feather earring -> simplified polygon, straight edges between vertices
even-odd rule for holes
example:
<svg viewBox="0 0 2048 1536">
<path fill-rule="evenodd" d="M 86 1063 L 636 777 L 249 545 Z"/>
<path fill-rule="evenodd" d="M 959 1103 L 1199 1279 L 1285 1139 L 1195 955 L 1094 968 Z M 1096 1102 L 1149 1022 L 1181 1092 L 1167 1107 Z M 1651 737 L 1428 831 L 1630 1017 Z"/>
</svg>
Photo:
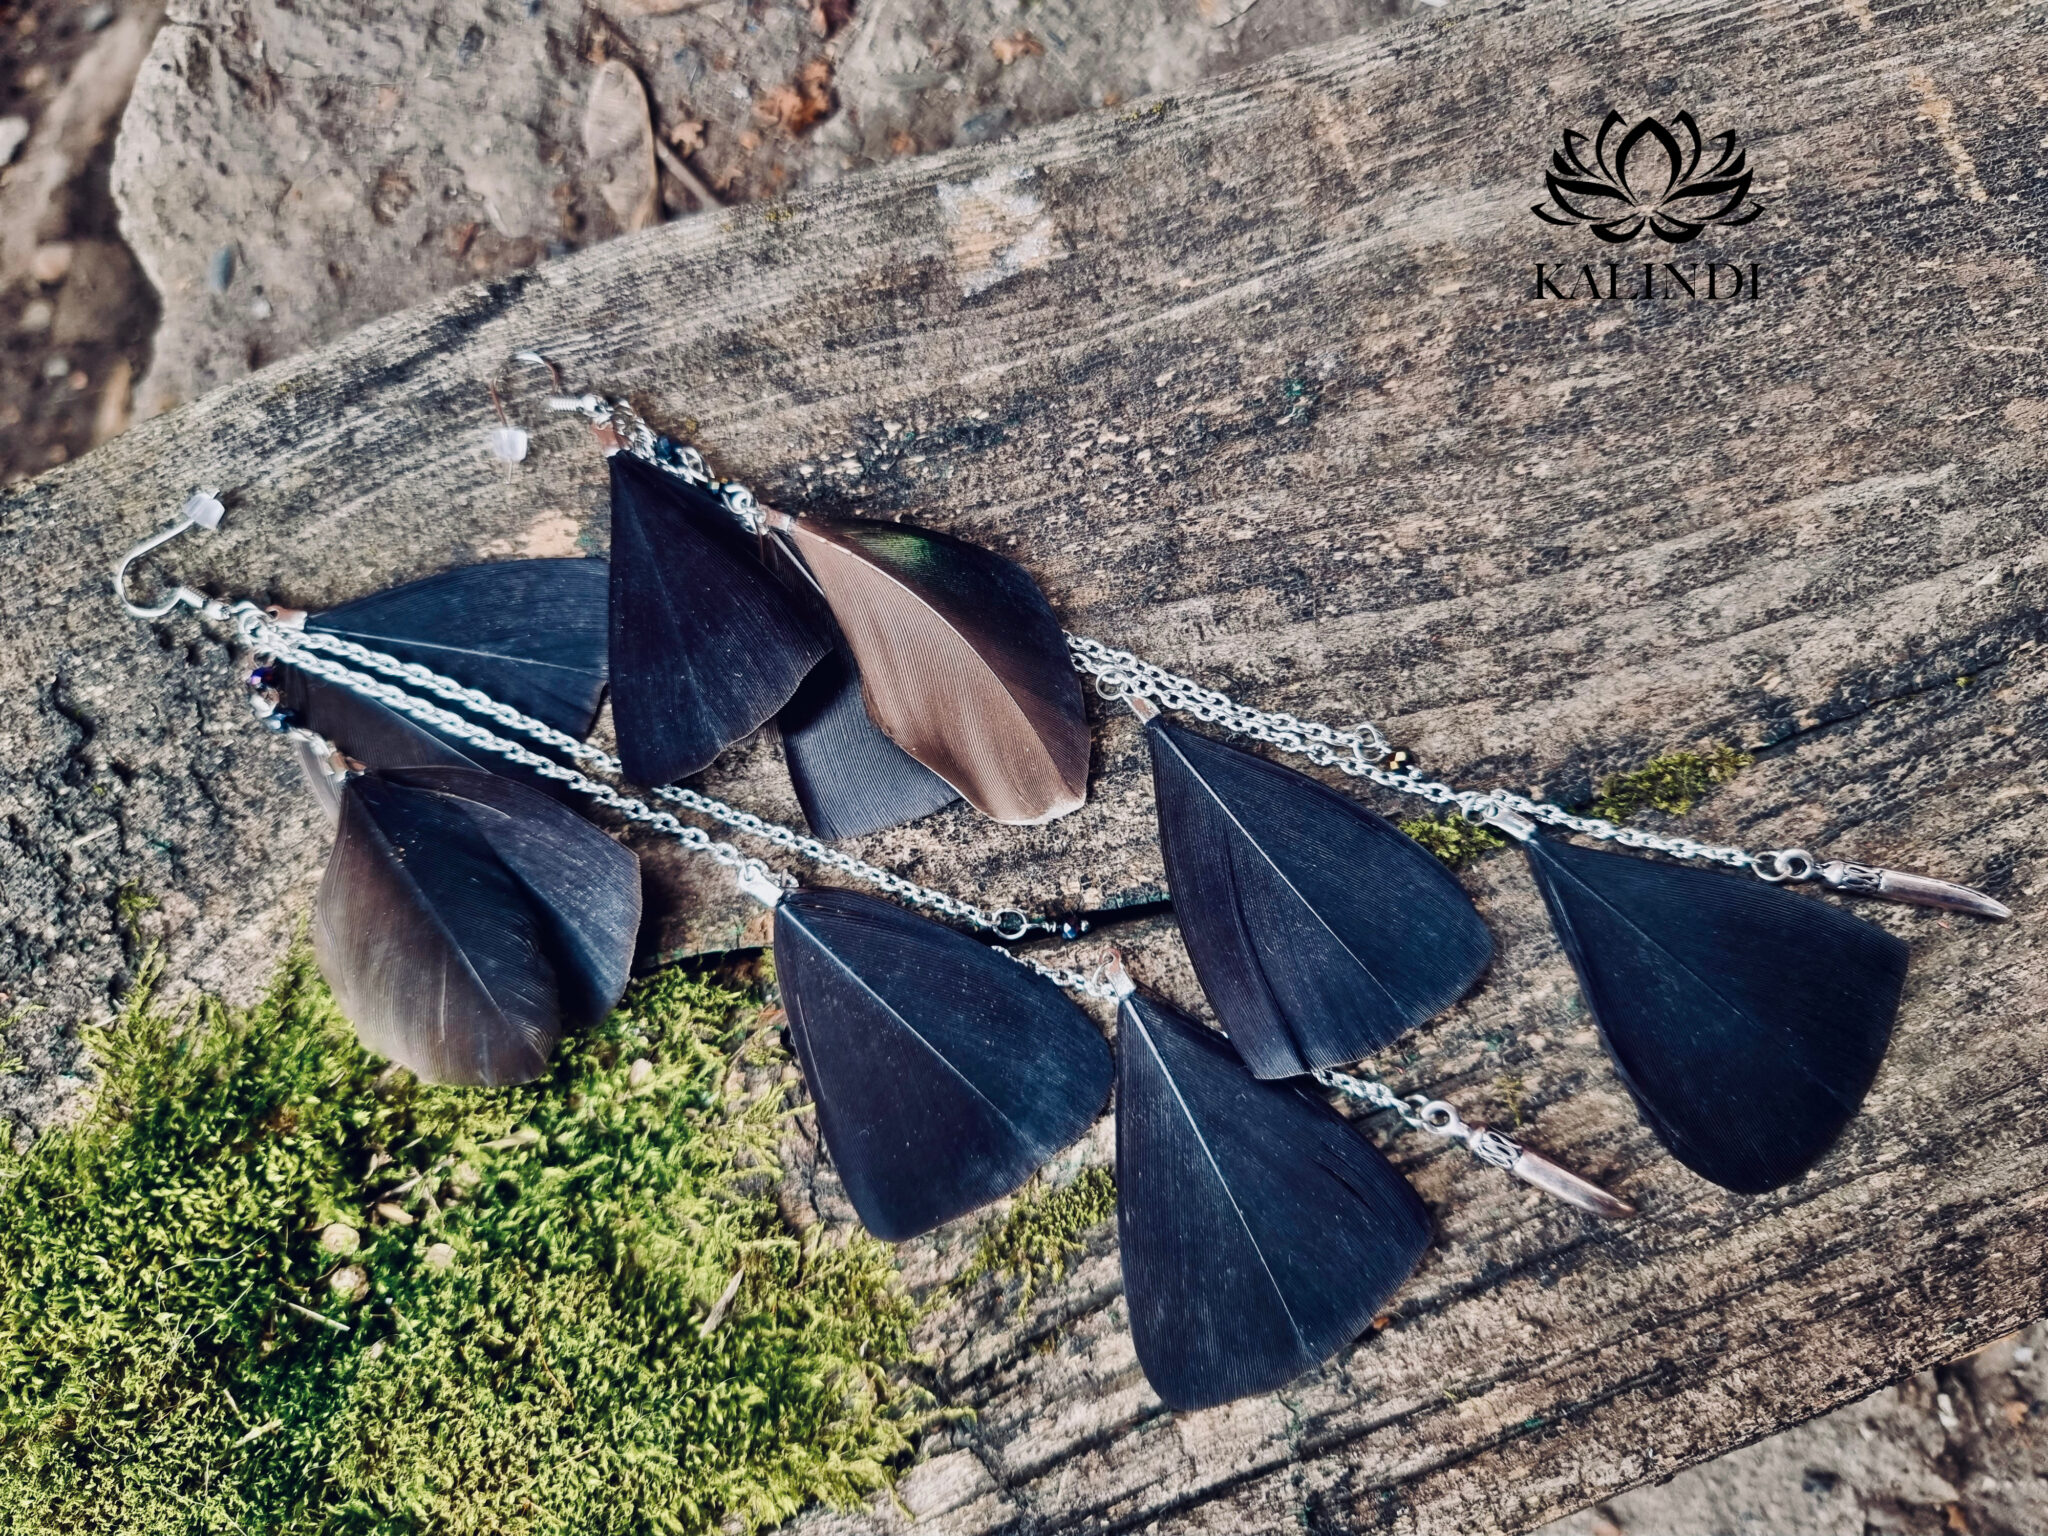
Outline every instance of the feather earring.
<svg viewBox="0 0 2048 1536">
<path fill-rule="evenodd" d="M 1523 818 L 1496 813 L 1488 822 L 1518 836 L 1608 1054 L 1650 1128 L 1673 1155 L 1704 1178 L 1740 1193 L 1760 1193 L 1789 1183 L 1819 1161 L 1859 1110 L 1886 1051 L 1907 973 L 1908 946 L 1885 930 L 1838 908 L 1755 881 L 1590 849 L 1538 836 Z"/>
<path fill-rule="evenodd" d="M 865 1226 L 891 1242 L 917 1235 L 1010 1192 L 1093 1123 L 1110 1091 L 1109 1048 L 1093 1025 L 1053 984 L 979 942 L 879 899 L 843 890 L 800 889 L 785 894 L 771 888 L 762 898 L 773 902 L 777 972 L 795 1048 L 814 1099 L 825 1145 Z"/>
<path fill-rule="evenodd" d="M 1357 1338 L 1421 1260 L 1432 1231 L 1427 1209 L 1382 1153 L 1323 1101 L 1301 1087 L 1254 1078 L 1222 1036 L 1132 987 L 1118 966 L 1117 1113 L 1117 1223 L 1126 1298 L 1137 1355 L 1148 1379 L 1170 1409 L 1196 1409 L 1285 1386 Z"/>
<path fill-rule="evenodd" d="M 771 512 L 766 523 L 804 563 L 831 609 L 859 671 L 867 711 L 885 734 L 987 816 L 1011 824 L 1038 824 L 1069 813 L 1085 801 L 1090 743 L 1085 707 L 1061 627 L 1035 583 L 1016 563 L 950 535 L 885 522 L 808 520 Z"/>
<path fill-rule="evenodd" d="M 1238 1053 L 1260 1079 L 1295 1076 L 1368 1056 L 1463 996 L 1483 973 L 1493 953 L 1489 932 L 1460 885 L 1439 860 L 1368 808 L 1307 776 L 1165 722 L 1149 702 L 1133 696 L 1151 751 L 1161 846 L 1178 919 L 1199 980 Z"/>
<path fill-rule="evenodd" d="M 615 450 L 609 456 L 612 516 L 609 645 L 613 714 L 621 762 L 628 778 L 648 785 L 663 785 L 698 772 L 734 742 L 750 734 L 781 710 L 828 648 L 825 637 L 788 601 L 718 497 L 630 453 Z"/>
<path fill-rule="evenodd" d="M 621 844 L 556 802 L 480 768 L 434 766 L 349 775 L 340 787 L 337 839 L 315 903 L 315 958 L 366 1048 L 407 1066 L 425 1081 L 493 1086 L 524 1082 L 541 1074 L 565 1023 L 593 1022 L 612 1006 L 625 987 L 641 913 L 637 860 Z"/>
</svg>

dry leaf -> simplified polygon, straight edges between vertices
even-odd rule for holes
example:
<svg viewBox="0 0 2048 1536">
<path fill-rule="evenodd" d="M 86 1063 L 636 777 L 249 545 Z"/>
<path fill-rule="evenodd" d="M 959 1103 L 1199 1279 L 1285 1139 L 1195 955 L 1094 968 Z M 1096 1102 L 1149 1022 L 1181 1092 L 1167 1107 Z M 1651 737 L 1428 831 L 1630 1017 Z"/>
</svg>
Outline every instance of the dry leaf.
<svg viewBox="0 0 2048 1536">
<path fill-rule="evenodd" d="M 590 173 L 596 179 L 599 192 L 622 228 L 629 231 L 651 226 L 658 218 L 658 187 L 652 124 L 646 94 L 638 78 L 624 63 L 611 59 L 598 68 L 588 95 L 583 132 Z"/>
<path fill-rule="evenodd" d="M 854 8 L 853 0 L 814 0 L 811 10 L 811 23 L 817 36 L 829 38 L 850 21 Z"/>
<path fill-rule="evenodd" d="M 831 60 L 819 56 L 805 63 L 788 84 L 773 88 L 761 98 L 755 107 L 760 116 L 779 125 L 792 134 L 800 134 L 831 113 L 836 103 L 832 88 L 833 65 Z"/>
<path fill-rule="evenodd" d="M 684 119 L 673 126 L 667 133 L 667 141 L 677 154 L 686 157 L 702 149 L 706 141 L 708 121 Z"/>
<path fill-rule="evenodd" d="M 1029 30 L 1020 30 L 1010 35 L 995 39 L 990 45 L 992 53 L 1001 65 L 1007 66 L 1024 57 L 1044 54 L 1044 45 Z"/>
</svg>

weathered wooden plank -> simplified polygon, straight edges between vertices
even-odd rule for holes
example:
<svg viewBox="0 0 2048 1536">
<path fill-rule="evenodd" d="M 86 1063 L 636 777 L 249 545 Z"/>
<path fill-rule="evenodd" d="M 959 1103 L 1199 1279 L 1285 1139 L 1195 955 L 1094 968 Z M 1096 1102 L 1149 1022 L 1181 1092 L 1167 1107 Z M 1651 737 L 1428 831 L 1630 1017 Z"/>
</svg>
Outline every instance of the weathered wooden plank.
<svg viewBox="0 0 2048 1536">
<path fill-rule="evenodd" d="M 1496 858 L 1470 878 L 1502 949 L 1488 985 L 1420 1034 L 1392 1071 L 1498 1118 L 1513 1078 L 1533 1142 L 1624 1187 L 1644 1219 L 1600 1230 L 1447 1153 L 1398 1149 L 1441 1221 L 1440 1242 L 1380 1333 L 1293 1392 L 1196 1416 L 1164 1416 L 1132 1361 L 1108 1242 L 1019 1322 L 993 1297 L 941 1312 L 929 1326 L 942 1392 L 978 1415 L 940 1438 L 903 1493 L 933 1530 L 1512 1529 L 1748 1440 L 2004 1332 L 2044 1310 L 2042 882 L 2045 379 L 2037 311 L 2044 42 L 2022 8 L 1793 3 L 1463 8 L 1218 87 L 826 187 L 786 205 L 675 224 L 389 320 L 142 428 L 0 503 L 7 605 L 20 624 L 1 664 L 8 1007 L 45 1006 L 23 1029 L 89 1020 L 126 975 L 114 894 L 128 880 L 158 894 L 175 977 L 246 995 L 304 910 L 325 840 L 278 750 L 241 721 L 230 652 L 185 625 L 131 626 L 104 598 L 111 559 L 200 483 L 229 489 L 227 530 L 174 553 L 183 579 L 313 606 L 477 555 L 603 547 L 602 466 L 574 427 L 519 401 L 536 453 L 512 472 L 484 456 L 485 383 L 515 348 L 542 346 L 579 382 L 624 391 L 786 505 L 908 514 L 1016 552 L 1074 625 L 1268 704 L 1343 721 L 1368 708 L 1431 767 L 1575 798 L 1599 774 L 1683 741 L 1740 740 L 1762 761 L 1694 818 L 1712 839 L 1830 850 L 1969 878 L 2020 912 L 2002 929 L 1900 910 L 1872 914 L 1914 943 L 1914 977 L 1894 1049 L 1865 1114 L 1817 1172 L 1773 1197 L 1725 1197 L 1657 1153 L 1598 1052 L 1523 870 Z M 1766 214 L 1678 254 L 1760 264 L 1760 298 L 1708 304 L 1533 300 L 1532 264 L 1609 254 L 1528 214 L 1559 130 L 1591 127 L 1611 103 L 1742 131 Z M 931 882 L 1022 905 L 1138 897 L 1160 878 L 1136 732 L 1106 718 L 1090 807 L 1047 829 L 997 829 L 958 813 L 874 840 L 862 850 Z M 743 910 L 664 858 L 669 948 L 731 937 Z M 709 782 L 746 806 L 793 815 L 770 745 L 757 744 Z M 1184 959 L 1159 922 L 1126 934 L 1141 972 L 1192 1003 Z M 964 1263 L 977 1229 L 969 1223 L 904 1251 L 921 1282 Z M 886 1507 L 827 1526 L 896 1525 Z M 1108 1157 L 1106 1125 L 1077 1157 Z"/>
</svg>

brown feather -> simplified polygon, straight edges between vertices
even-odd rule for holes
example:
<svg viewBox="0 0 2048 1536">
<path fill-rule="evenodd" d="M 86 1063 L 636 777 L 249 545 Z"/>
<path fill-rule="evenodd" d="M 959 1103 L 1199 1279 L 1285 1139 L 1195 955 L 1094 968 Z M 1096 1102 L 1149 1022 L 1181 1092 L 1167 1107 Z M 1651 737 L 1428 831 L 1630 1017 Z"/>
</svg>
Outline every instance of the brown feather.
<svg viewBox="0 0 2048 1536">
<path fill-rule="evenodd" d="M 1017 564 L 952 536 L 886 522 L 801 520 L 775 513 L 772 524 L 800 555 L 818 583 L 859 666 L 868 712 L 885 734 L 984 813 L 1000 822 L 1035 825 L 1068 813 L 1085 801 L 1090 743 L 1085 708 L 1062 632 L 1042 594 Z"/>
</svg>

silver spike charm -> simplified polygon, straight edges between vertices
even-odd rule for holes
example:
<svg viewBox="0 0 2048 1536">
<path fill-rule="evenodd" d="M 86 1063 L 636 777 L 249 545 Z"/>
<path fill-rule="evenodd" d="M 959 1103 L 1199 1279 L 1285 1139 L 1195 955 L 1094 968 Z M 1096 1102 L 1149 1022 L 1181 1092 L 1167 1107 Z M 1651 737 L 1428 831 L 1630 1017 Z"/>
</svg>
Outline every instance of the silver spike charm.
<svg viewBox="0 0 2048 1536">
<path fill-rule="evenodd" d="M 1853 894 L 1872 895 L 1899 903 L 1956 911 L 1993 919 L 2010 919 L 2012 911 L 2001 902 L 1967 887 L 1939 879 L 1881 867 L 1837 860 L 1818 863 L 1813 877 L 1830 888 Z"/>
</svg>

